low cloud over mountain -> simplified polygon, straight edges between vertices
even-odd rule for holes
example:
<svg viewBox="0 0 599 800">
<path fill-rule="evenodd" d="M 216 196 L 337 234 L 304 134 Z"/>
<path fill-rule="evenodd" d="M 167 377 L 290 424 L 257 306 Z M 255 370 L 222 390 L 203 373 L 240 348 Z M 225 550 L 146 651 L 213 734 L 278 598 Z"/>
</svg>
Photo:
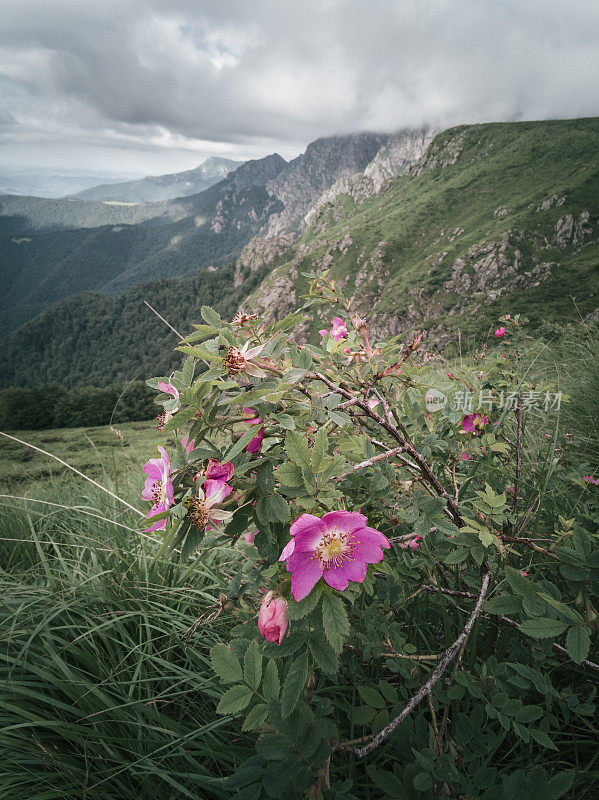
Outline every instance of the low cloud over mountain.
<svg viewBox="0 0 599 800">
<path fill-rule="evenodd" d="M 3 0 L 0 39 L 0 139 L 8 156 L 20 162 L 83 165 L 156 174 L 190 168 L 212 154 L 243 160 L 276 151 L 289 159 L 317 137 L 359 130 L 390 130 L 407 125 L 445 126 L 459 122 L 594 115 L 599 111 L 598 56 L 594 34 L 599 24 L 599 6 L 589 0 L 529 2 L 483 2 L 382 0 L 374 6 L 357 0 L 307 0 L 299 5 L 266 0 L 212 3 L 200 0 L 109 0 L 100 4 L 72 0 Z"/>
</svg>

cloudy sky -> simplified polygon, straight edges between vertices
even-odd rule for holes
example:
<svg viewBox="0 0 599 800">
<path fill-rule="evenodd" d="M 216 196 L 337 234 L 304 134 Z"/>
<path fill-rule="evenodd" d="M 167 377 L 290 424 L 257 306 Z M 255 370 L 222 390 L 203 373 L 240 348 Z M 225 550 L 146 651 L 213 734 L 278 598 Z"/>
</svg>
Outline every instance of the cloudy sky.
<svg viewBox="0 0 599 800">
<path fill-rule="evenodd" d="M 0 0 L 0 168 L 6 165 L 146 174 L 157 174 L 191 168 L 213 153 L 243 160 L 276 151 L 289 159 L 319 136 L 362 130 L 388 130 L 427 123 L 443 126 L 467 122 L 599 115 L 599 52 L 596 41 L 599 19 L 598 0 L 315 0 L 19 0 Z"/>
</svg>

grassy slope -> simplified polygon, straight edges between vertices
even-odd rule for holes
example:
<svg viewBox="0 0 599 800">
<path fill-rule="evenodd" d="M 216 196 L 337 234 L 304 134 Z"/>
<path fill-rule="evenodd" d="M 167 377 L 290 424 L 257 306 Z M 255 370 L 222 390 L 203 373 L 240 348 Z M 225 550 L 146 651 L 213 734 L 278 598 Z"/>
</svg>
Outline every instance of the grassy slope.
<svg viewBox="0 0 599 800">
<path fill-rule="evenodd" d="M 106 476 L 116 482 L 133 467 L 139 470 L 147 458 L 156 453 L 156 445 L 164 443 L 164 436 L 157 430 L 154 421 L 115 425 L 113 432 L 109 426 L 36 431 L 24 431 L 10 432 L 13 436 L 53 454 L 90 477 L 100 481 Z M 66 467 L 45 455 L 4 437 L 0 437 L 0 486 L 12 492 L 34 489 L 42 482 L 47 489 L 53 485 L 59 492 L 62 479 L 72 475 Z M 122 441 L 115 431 L 120 431 L 123 437 Z"/>
<path fill-rule="evenodd" d="M 599 304 L 599 281 L 597 237 L 599 182 L 599 118 L 577 120 L 464 126 L 440 133 L 429 152 L 428 163 L 420 174 L 401 175 L 381 194 L 357 205 L 346 195 L 336 202 L 336 214 L 330 205 L 324 208 L 320 218 L 304 235 L 290 255 L 294 256 L 302 242 L 314 250 L 300 265 L 300 272 L 317 264 L 329 250 L 333 255 L 332 276 L 347 280 L 350 291 L 361 266 L 382 240 L 386 243 L 381 274 L 385 287 L 362 285 L 356 298 L 363 309 L 387 319 L 399 316 L 406 327 L 471 333 L 493 325 L 499 312 L 525 313 L 536 327 L 548 320 L 570 319 L 593 312 Z M 515 247 L 522 251 L 520 274 L 532 269 L 536 263 L 554 262 L 549 279 L 534 287 L 509 291 L 492 303 L 488 299 L 488 285 L 477 295 L 443 291 L 454 261 L 476 245 L 499 241 L 504 231 L 523 232 L 524 236 L 510 242 L 505 255 L 512 261 Z M 583 211 L 590 211 L 591 235 L 585 237 L 586 246 L 580 249 L 569 243 L 565 250 L 541 247 L 542 237 L 554 235 L 557 221 L 569 213 L 577 220 Z M 344 253 L 330 249 L 331 242 L 342 237 L 347 228 L 354 243 Z M 537 212 L 540 203 L 555 194 L 566 197 L 564 205 Z M 461 149 L 456 162 L 447 166 L 433 166 L 431 159 L 449 159 L 455 143 Z M 265 284 L 293 269 L 290 258 Z M 408 303 L 418 305 L 410 291 L 421 291 L 420 306 L 407 314 Z M 300 277 L 295 279 L 295 288 L 302 292 L 307 283 Z M 493 216 L 502 206 L 509 210 L 504 216 Z M 450 236 L 461 227 L 465 231 L 450 242 Z M 446 255 L 436 267 L 431 263 L 445 251 Z"/>
</svg>

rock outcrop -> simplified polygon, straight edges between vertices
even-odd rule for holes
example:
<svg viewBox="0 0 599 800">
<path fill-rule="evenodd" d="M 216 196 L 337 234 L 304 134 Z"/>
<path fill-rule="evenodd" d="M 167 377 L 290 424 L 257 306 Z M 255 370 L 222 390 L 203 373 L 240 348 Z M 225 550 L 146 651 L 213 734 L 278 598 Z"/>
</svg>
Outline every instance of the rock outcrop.
<svg viewBox="0 0 599 800">
<path fill-rule="evenodd" d="M 303 219 L 311 204 L 338 180 L 362 172 L 375 157 L 382 147 L 388 143 L 391 137 L 387 134 L 364 133 L 352 135 L 321 138 L 309 145 L 305 153 L 292 160 L 280 174 L 267 184 L 267 190 L 284 204 L 284 210 L 272 216 L 262 234 L 267 238 L 272 238 L 282 233 L 298 230 L 304 226 Z"/>
<path fill-rule="evenodd" d="M 374 158 L 365 168 L 363 172 L 338 179 L 332 186 L 313 202 L 304 217 L 304 224 L 309 225 L 313 223 L 324 206 L 335 201 L 340 195 L 347 194 L 356 202 L 360 202 L 379 193 L 388 181 L 405 171 L 422 157 L 436 133 L 432 128 L 424 128 L 419 130 L 403 129 L 391 134 L 388 141 L 379 150 Z"/>
</svg>

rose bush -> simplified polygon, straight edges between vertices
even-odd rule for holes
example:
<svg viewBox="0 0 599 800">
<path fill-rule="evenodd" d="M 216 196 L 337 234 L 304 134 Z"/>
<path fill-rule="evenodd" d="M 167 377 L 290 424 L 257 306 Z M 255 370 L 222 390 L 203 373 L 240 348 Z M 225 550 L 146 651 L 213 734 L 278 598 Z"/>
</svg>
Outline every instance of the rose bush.
<svg viewBox="0 0 599 800">
<path fill-rule="evenodd" d="M 589 656 L 597 627 L 596 600 L 599 572 L 597 489 L 581 465 L 567 459 L 556 410 L 525 404 L 532 391 L 541 398 L 553 388 L 526 382 L 537 343 L 526 339 L 519 319 L 503 315 L 493 351 L 483 346 L 471 367 L 449 373 L 433 358 L 421 352 L 421 339 L 371 342 L 368 322 L 354 312 L 326 271 L 309 275 L 311 292 L 303 309 L 276 322 L 239 312 L 230 324 L 209 307 L 178 349 L 188 356 L 180 372 L 148 382 L 163 393 L 160 423 L 173 440 L 169 455 L 148 462 L 149 531 L 164 529 L 164 548 L 183 561 L 200 557 L 204 549 L 238 543 L 232 578 L 221 607 L 236 619 L 230 639 L 211 648 L 212 665 L 226 688 L 217 704 L 217 714 L 243 717 L 242 731 L 256 733 L 256 752 L 224 785 L 237 800 L 307 797 L 479 797 L 488 800 L 528 797 L 561 798 L 574 786 L 582 798 L 594 757 L 587 743 L 594 707 L 590 679 L 599 667 Z M 475 396 L 474 385 L 496 398 L 512 398 L 504 407 L 477 412 L 448 403 L 435 413 L 427 412 L 423 397 L 430 386 L 442 387 L 450 396 Z M 290 333 L 316 311 L 330 320 L 329 308 L 336 314 L 318 343 L 296 341 Z M 558 761 L 565 730 L 580 738 L 575 761 Z"/>
</svg>

